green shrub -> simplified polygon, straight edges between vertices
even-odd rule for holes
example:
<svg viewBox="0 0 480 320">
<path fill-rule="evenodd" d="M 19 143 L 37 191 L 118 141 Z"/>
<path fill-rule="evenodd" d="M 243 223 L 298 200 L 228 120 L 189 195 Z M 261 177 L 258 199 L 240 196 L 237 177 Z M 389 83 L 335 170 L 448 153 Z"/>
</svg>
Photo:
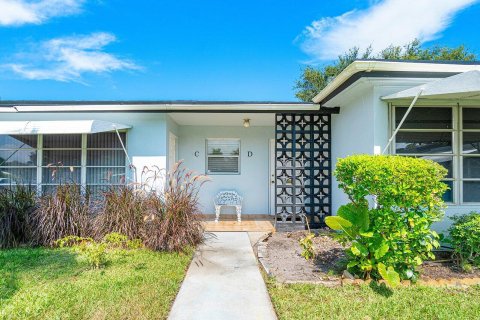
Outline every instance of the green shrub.
<svg viewBox="0 0 480 320">
<path fill-rule="evenodd" d="M 397 284 L 400 278 L 416 280 L 418 275 L 415 268 L 427 259 L 435 259 L 431 249 L 439 247 L 438 234 L 430 229 L 432 223 L 441 219 L 444 207 L 442 196 L 448 187 L 440 181 L 446 176 L 447 171 L 441 166 L 429 160 L 397 156 L 380 156 L 358 155 L 339 160 L 334 174 L 339 182 L 339 187 L 343 189 L 351 202 L 341 207 L 336 216 L 326 218 L 327 225 L 333 229 L 342 231 L 341 236 L 345 242 L 350 241 L 351 245 L 347 250 L 349 261 L 347 268 L 351 272 L 363 278 L 385 279 L 393 285 Z M 372 202 L 376 202 L 376 206 L 371 206 Z"/>
<path fill-rule="evenodd" d="M 104 243 L 110 248 L 127 249 L 137 249 L 142 248 L 143 244 L 141 239 L 137 239 L 129 240 L 127 236 L 124 235 L 119 233 L 114 232 L 106 235 L 105 236 L 102 241 Z"/>
<path fill-rule="evenodd" d="M 55 245 L 61 248 L 68 247 L 75 247 L 87 242 L 94 242 L 93 238 L 88 237 L 84 237 L 74 236 L 70 235 L 55 241 Z"/>
<path fill-rule="evenodd" d="M 473 212 L 469 214 L 452 217 L 453 223 L 449 230 L 449 242 L 454 246 L 454 256 L 457 263 L 460 266 L 466 271 L 472 271 L 472 266 L 480 267 L 480 213 Z"/>
<path fill-rule="evenodd" d="M 0 189 L 0 248 L 11 248 L 30 241 L 29 219 L 31 214 L 35 208 L 36 202 L 36 198 L 35 191 L 29 186 L 17 185 Z"/>
<path fill-rule="evenodd" d="M 91 211 L 88 193 L 82 192 L 80 185 L 74 183 L 58 185 L 53 192 L 43 195 L 39 200 L 37 208 L 32 214 L 31 225 L 33 239 L 36 244 L 48 246 L 54 245 L 56 240 L 71 235 L 83 237 L 90 235 L 90 223 Z"/>
<path fill-rule="evenodd" d="M 82 257 L 86 260 L 88 264 L 94 268 L 99 268 L 105 265 L 107 261 L 107 246 L 105 243 L 89 242 L 83 242 L 75 248 L 80 252 Z"/>
</svg>

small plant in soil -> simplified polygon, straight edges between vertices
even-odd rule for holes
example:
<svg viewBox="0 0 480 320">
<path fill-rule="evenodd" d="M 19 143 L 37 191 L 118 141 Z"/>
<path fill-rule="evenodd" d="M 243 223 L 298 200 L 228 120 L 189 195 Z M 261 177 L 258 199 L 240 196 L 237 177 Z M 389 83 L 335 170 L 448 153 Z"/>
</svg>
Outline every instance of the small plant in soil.
<svg viewBox="0 0 480 320">
<path fill-rule="evenodd" d="M 315 257 L 315 248 L 313 243 L 313 239 L 315 236 L 315 234 L 311 232 L 308 221 L 308 218 L 304 215 L 303 217 L 307 226 L 308 230 L 308 231 L 307 235 L 299 240 L 299 243 L 302 249 L 302 251 L 301 255 L 307 260 L 314 259 Z"/>
</svg>

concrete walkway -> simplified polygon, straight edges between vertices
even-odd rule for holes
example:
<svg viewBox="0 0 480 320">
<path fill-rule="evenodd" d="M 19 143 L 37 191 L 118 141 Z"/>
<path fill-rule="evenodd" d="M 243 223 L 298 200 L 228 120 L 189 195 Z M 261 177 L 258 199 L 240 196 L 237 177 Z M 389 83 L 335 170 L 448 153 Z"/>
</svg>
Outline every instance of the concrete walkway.
<svg viewBox="0 0 480 320">
<path fill-rule="evenodd" d="M 169 316 L 169 320 L 218 319 L 224 320 L 243 319 L 253 320 L 257 319 L 268 320 L 276 318 L 265 284 L 262 278 L 247 232 L 218 232 L 213 234 L 214 238 L 207 239 L 206 243 L 199 247 L 189 268 L 185 279 L 177 296 Z"/>
</svg>

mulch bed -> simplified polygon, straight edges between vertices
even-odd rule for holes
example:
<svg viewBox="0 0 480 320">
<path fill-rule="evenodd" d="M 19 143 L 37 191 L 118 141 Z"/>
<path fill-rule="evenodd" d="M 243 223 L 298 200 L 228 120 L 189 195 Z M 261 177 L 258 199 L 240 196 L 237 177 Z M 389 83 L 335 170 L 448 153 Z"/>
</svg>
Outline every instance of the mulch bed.
<svg viewBox="0 0 480 320">
<path fill-rule="evenodd" d="M 281 282 L 326 282 L 330 281 L 334 282 L 339 280 L 346 265 L 346 259 L 343 246 L 329 235 L 332 232 L 327 229 L 323 229 L 314 231 L 317 235 L 313 240 L 316 253 L 316 259 L 307 261 L 301 255 L 302 250 L 299 244 L 299 240 L 306 235 L 306 231 L 284 232 L 277 232 L 268 238 L 266 253 L 264 260 L 268 268 L 271 275 Z M 471 273 L 466 273 L 458 269 L 451 263 L 427 262 L 419 268 L 421 275 L 420 279 L 425 281 L 443 279 L 453 279 L 480 278 L 480 270 L 478 269 Z"/>
</svg>

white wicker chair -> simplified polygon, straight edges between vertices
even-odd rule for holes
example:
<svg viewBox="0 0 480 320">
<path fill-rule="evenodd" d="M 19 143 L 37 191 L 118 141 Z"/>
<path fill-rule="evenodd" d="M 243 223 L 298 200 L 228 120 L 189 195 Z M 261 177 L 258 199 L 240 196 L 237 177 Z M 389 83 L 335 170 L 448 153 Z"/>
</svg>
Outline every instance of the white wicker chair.
<svg viewBox="0 0 480 320">
<path fill-rule="evenodd" d="M 235 207 L 237 216 L 237 222 L 241 222 L 242 203 L 243 199 L 237 192 L 233 191 L 222 191 L 217 194 L 214 200 L 215 210 L 216 215 L 215 222 L 217 223 L 219 219 L 222 207 L 227 206 L 231 206 Z"/>
</svg>

